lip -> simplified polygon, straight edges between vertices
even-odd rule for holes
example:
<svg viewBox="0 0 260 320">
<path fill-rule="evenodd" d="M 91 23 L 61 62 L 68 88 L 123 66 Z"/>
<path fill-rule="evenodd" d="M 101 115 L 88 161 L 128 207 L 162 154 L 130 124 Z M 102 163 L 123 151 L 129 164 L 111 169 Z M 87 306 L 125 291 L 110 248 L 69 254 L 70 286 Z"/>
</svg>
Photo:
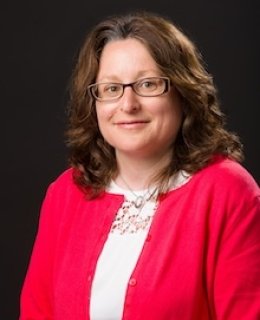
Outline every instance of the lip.
<svg viewBox="0 0 260 320">
<path fill-rule="evenodd" d="M 134 129 L 141 128 L 148 124 L 150 122 L 146 120 L 121 120 L 123 121 L 119 121 L 115 122 L 115 125 L 122 128 L 130 129 Z"/>
</svg>

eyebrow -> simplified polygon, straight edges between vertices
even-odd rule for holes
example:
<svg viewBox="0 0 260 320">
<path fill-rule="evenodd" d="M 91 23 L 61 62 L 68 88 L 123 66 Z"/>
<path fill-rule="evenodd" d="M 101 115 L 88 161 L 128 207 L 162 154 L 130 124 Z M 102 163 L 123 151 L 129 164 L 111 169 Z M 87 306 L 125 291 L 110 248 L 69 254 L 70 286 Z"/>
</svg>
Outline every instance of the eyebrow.
<svg viewBox="0 0 260 320">
<path fill-rule="evenodd" d="M 138 80 L 144 77 L 145 78 L 155 77 L 158 76 L 162 76 L 161 72 L 157 70 L 152 69 L 150 70 L 144 70 L 137 73 L 137 77 L 132 81 L 134 81 Z M 112 75 L 106 76 L 105 74 L 105 76 L 98 80 L 96 79 L 97 82 L 111 82 L 120 83 L 122 82 L 117 75 Z"/>
</svg>

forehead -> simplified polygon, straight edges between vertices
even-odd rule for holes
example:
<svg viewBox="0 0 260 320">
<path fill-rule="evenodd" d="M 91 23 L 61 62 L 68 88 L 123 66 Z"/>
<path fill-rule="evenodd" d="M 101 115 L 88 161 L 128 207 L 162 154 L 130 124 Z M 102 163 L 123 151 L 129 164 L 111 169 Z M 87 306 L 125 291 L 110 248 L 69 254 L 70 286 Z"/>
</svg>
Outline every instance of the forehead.
<svg viewBox="0 0 260 320">
<path fill-rule="evenodd" d="M 138 40 L 131 38 L 120 40 L 112 41 L 105 45 L 100 58 L 99 68 L 97 76 L 98 80 L 107 80 L 115 78 L 115 79 L 126 78 L 132 78 L 130 79 L 124 79 L 131 81 L 139 76 L 143 76 L 150 75 L 148 76 L 158 75 L 160 71 L 155 61 L 146 46 Z"/>
</svg>

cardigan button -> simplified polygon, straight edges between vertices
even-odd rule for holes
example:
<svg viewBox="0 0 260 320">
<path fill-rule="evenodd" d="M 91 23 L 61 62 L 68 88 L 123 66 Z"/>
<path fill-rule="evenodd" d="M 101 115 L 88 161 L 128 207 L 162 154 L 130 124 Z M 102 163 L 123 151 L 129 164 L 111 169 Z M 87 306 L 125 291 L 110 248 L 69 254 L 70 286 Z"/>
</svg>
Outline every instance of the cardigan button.
<svg viewBox="0 0 260 320">
<path fill-rule="evenodd" d="M 137 280 L 135 278 L 131 278 L 129 282 L 130 287 L 131 286 L 135 286 L 137 284 Z"/>
</svg>

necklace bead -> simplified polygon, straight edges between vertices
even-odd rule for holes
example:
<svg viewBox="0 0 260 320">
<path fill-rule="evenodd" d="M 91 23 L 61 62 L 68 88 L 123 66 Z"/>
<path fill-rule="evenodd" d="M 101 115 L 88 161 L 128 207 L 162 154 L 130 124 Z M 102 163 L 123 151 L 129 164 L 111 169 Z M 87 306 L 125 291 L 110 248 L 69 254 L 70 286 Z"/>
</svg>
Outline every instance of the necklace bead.
<svg viewBox="0 0 260 320">
<path fill-rule="evenodd" d="M 149 188 L 148 189 L 143 195 L 140 195 L 136 194 L 124 179 L 120 174 L 120 177 L 122 181 L 131 193 L 135 196 L 135 200 L 132 200 L 133 204 L 134 204 L 135 208 L 142 209 L 145 203 L 146 202 L 150 200 L 155 194 L 157 190 L 155 187 L 152 192 L 151 192 Z"/>
<path fill-rule="evenodd" d="M 140 196 L 142 195 L 138 196 L 137 197 L 134 202 L 135 207 L 138 208 L 143 207 L 145 201 L 144 196 Z"/>
</svg>

